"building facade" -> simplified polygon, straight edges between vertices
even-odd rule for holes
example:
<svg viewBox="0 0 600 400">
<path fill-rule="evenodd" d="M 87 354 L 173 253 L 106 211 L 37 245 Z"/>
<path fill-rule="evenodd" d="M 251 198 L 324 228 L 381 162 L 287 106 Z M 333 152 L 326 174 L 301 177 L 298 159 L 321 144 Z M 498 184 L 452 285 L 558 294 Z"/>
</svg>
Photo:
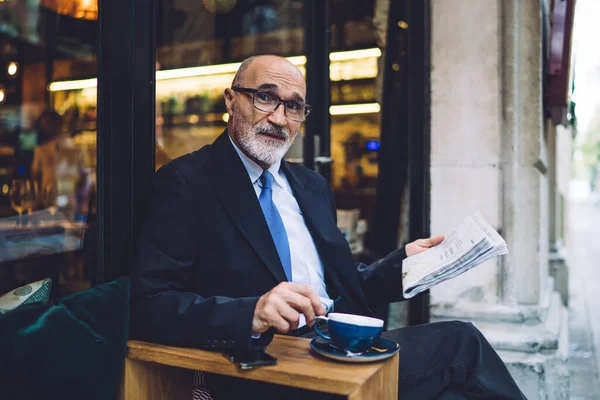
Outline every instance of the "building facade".
<svg viewBox="0 0 600 400">
<path fill-rule="evenodd" d="M 553 111 L 548 98 L 548 65 L 553 53 L 546 51 L 546 46 L 552 44 L 552 25 L 559 13 L 552 2 L 512 1 L 481 2 L 445 0 L 432 0 L 431 5 L 432 32 L 431 66 L 431 232 L 436 233 L 448 232 L 469 213 L 479 210 L 502 235 L 507 243 L 510 254 L 488 262 L 431 290 L 431 312 L 433 320 L 458 319 L 473 321 L 485 334 L 507 363 L 511 372 L 529 399 L 567 399 L 569 391 L 567 361 L 568 353 L 567 272 L 565 230 L 565 206 L 574 126 L 560 113 L 568 107 L 568 92 L 563 91 L 563 109 Z M 568 51 L 564 56 L 568 71 L 570 64 Z M 572 7 L 564 19 L 572 21 Z"/>
<path fill-rule="evenodd" d="M 0 236 L 15 237 L 14 228 L 37 239 L 0 248 L 0 293 L 48 274 L 56 281 L 55 298 L 127 274 L 156 169 L 171 159 L 212 142 L 227 126 L 222 95 L 243 59 L 254 54 L 271 53 L 286 57 L 305 73 L 312 112 L 288 158 L 320 171 L 331 183 L 340 213 L 340 228 L 344 229 L 358 259 L 368 262 L 411 240 L 452 230 L 466 215 L 479 210 L 506 240 L 510 253 L 432 289 L 431 293 L 377 312 L 393 327 L 444 319 L 473 320 L 500 352 L 529 399 L 563 399 L 568 397 L 567 355 L 568 249 L 565 233 L 567 186 L 574 126 L 568 117 L 569 55 L 573 1 L 465 0 L 202 0 L 148 0 L 0 1 Z M 61 142 L 77 154 L 76 173 L 56 177 L 56 187 L 34 189 L 36 151 L 50 140 L 39 116 L 50 107 L 63 120 Z M 51 225 L 69 226 L 57 233 L 51 249 L 42 242 Z M 566 26 L 560 43 L 556 27 Z"/>
</svg>

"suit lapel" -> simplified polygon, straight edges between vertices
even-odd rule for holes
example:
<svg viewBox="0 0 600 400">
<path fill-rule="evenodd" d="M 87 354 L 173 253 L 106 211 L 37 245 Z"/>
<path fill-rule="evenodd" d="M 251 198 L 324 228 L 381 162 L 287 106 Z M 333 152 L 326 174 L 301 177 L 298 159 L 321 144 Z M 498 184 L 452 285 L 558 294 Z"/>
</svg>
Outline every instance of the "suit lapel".
<svg viewBox="0 0 600 400">
<path fill-rule="evenodd" d="M 360 286 L 360 282 L 355 271 L 348 271 L 348 268 L 355 268 L 353 260 L 350 256 L 348 262 L 342 262 L 344 254 L 337 251 L 332 251 L 333 245 L 348 246 L 336 225 L 334 217 L 330 213 L 329 202 L 324 193 L 322 193 L 308 177 L 298 173 L 288 166 L 286 162 L 282 162 L 282 167 L 301 210 L 306 224 L 314 241 L 325 268 L 331 276 L 336 276 L 346 281 L 354 291 L 356 295 L 364 301 L 363 293 Z M 343 286 L 337 288 L 340 292 L 344 290 Z"/>
<path fill-rule="evenodd" d="M 211 145 L 211 151 L 216 162 L 214 166 L 214 174 L 210 174 L 211 184 L 223 207 L 237 226 L 245 238 L 251 245 L 278 282 L 287 281 L 282 265 L 251 181 L 245 168 L 229 139 L 227 130 Z"/>
</svg>

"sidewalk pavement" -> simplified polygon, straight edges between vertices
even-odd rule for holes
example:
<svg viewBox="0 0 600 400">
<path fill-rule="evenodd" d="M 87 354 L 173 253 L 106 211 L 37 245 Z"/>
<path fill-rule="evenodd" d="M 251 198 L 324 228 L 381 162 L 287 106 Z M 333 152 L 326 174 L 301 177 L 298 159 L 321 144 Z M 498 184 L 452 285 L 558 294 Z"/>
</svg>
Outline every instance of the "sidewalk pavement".
<svg viewBox="0 0 600 400">
<path fill-rule="evenodd" d="M 570 202 L 568 213 L 567 259 L 569 271 L 569 313 L 570 345 L 569 355 L 571 400 L 600 400 L 600 378 L 599 374 L 600 358 L 600 193 L 589 193 L 587 183 L 574 181 L 571 183 Z"/>
</svg>

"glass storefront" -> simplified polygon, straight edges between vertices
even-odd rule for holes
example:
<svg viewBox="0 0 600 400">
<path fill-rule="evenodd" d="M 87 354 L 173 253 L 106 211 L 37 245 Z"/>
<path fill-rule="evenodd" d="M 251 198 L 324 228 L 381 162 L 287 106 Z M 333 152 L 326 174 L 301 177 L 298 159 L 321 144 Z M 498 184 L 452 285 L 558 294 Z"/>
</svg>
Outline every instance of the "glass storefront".
<svg viewBox="0 0 600 400">
<path fill-rule="evenodd" d="M 37 1 L 0 1 L 0 236 L 0 293 L 39 277 L 52 277 L 56 297 L 86 288 L 100 280 L 127 274 L 135 236 L 142 223 L 153 172 L 172 159 L 211 143 L 225 129 L 227 120 L 223 95 L 243 59 L 256 54 L 276 54 L 287 58 L 308 76 L 309 104 L 316 105 L 285 159 L 314 167 L 330 180 L 338 210 L 338 225 L 346 235 L 357 258 L 369 261 L 385 254 L 419 229 L 408 230 L 409 214 L 421 209 L 406 204 L 427 204 L 409 182 L 408 163 L 415 163 L 409 176 L 421 181 L 417 173 L 427 166 L 418 139 L 426 137 L 426 97 L 418 81 L 428 74 L 423 52 L 427 39 L 420 13 L 427 13 L 420 2 L 375 0 L 328 0 L 328 12 L 320 1 L 282 0 L 153 0 L 153 8 L 140 9 L 140 3 L 105 1 L 98 10 L 97 0 Z M 408 57 L 410 40 L 417 51 Z M 411 19 L 421 28 L 408 30 Z"/>
<path fill-rule="evenodd" d="M 95 234 L 96 220 L 96 91 L 93 87 L 71 90 L 54 82 L 94 77 L 97 73 L 96 38 L 98 10 L 95 1 L 62 1 L 0 1 L 0 294 L 22 285 L 46 278 L 52 279 L 52 296 L 56 298 L 88 288 L 94 283 L 96 252 Z"/>
<path fill-rule="evenodd" d="M 256 54 L 271 53 L 287 57 L 295 64 L 302 68 L 307 59 L 303 55 L 302 1 L 294 0 L 277 0 L 279 1 L 212 2 L 221 6 L 211 6 L 211 2 L 183 3 L 160 1 L 159 24 L 156 54 L 157 73 L 156 94 L 156 169 L 172 159 L 211 143 L 225 129 L 227 118 L 223 96 L 224 89 L 230 85 L 234 75 L 243 59 Z"/>
<path fill-rule="evenodd" d="M 294 0 L 201 2 L 192 5 L 174 2 L 160 2 L 156 58 L 156 169 L 172 159 L 211 143 L 225 128 L 228 117 L 223 98 L 223 90 L 229 86 L 238 67 L 245 58 L 257 54 L 274 54 L 286 57 L 304 73 L 307 59 L 304 49 L 303 1 Z M 378 164 L 380 104 L 377 100 L 376 85 L 382 51 L 377 45 L 376 30 L 373 21 L 375 1 L 331 1 L 331 52 L 329 58 L 330 109 L 331 122 L 330 131 L 319 135 L 318 140 L 330 141 L 332 164 L 331 184 L 336 196 L 341 227 L 347 235 L 357 255 L 361 252 L 363 235 L 369 225 L 375 203 Z M 286 157 L 289 161 L 302 162 L 303 130 Z"/>
</svg>

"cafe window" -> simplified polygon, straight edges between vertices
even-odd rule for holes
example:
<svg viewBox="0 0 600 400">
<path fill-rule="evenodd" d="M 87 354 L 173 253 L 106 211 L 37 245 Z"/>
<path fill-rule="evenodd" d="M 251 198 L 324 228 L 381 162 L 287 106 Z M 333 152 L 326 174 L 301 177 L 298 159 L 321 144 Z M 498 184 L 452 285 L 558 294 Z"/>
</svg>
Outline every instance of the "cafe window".
<svg viewBox="0 0 600 400">
<path fill-rule="evenodd" d="M 238 1 L 179 3 L 159 1 L 156 60 L 156 169 L 172 159 L 211 143 L 225 129 L 228 118 L 223 98 L 223 90 L 229 86 L 241 62 L 250 55 L 270 53 L 286 57 L 304 73 L 307 59 L 304 47 L 303 2 L 292 0 Z M 374 205 L 376 180 L 378 171 L 379 127 L 380 105 L 377 100 L 376 85 L 382 53 L 377 44 L 376 32 L 373 21 L 375 1 L 331 1 L 331 53 L 329 59 L 331 129 L 324 135 L 320 134 L 316 139 L 330 141 L 332 164 L 331 184 L 340 210 L 340 220 L 347 235 L 357 255 L 361 252 L 363 235 L 369 223 Z M 286 156 L 289 161 L 302 162 L 303 127 L 298 138 Z"/>
<path fill-rule="evenodd" d="M 382 51 L 378 44 L 376 27 L 374 22 L 376 1 L 332 0 L 330 8 L 331 21 L 330 108 L 331 121 L 330 130 L 330 144 L 332 163 L 331 185 L 334 192 L 338 211 L 338 224 L 347 237 L 355 256 L 360 257 L 364 251 L 365 233 L 371 228 L 376 197 L 376 186 L 379 167 L 378 162 L 380 143 L 380 97 L 377 92 L 377 80 L 381 79 L 380 68 L 382 57 Z"/>
<path fill-rule="evenodd" d="M 175 3 L 167 1 L 159 1 L 156 59 L 157 69 L 156 80 L 156 168 L 177 157 L 212 143 L 225 128 L 228 118 L 223 97 L 223 90 L 230 85 L 242 60 L 256 54 L 274 54 L 286 57 L 303 71 L 306 59 L 303 53 L 303 2 L 296 0 L 259 1 L 240 1 L 231 0 L 218 2 Z"/>
<path fill-rule="evenodd" d="M 97 74 L 96 45 L 98 8 L 95 0 L 78 0 L 62 1 L 43 0 L 39 1 L 0 1 L 0 295 L 20 286 L 51 278 L 51 295 L 54 299 L 89 288 L 94 284 L 96 269 L 96 107 L 95 78 Z"/>
</svg>

